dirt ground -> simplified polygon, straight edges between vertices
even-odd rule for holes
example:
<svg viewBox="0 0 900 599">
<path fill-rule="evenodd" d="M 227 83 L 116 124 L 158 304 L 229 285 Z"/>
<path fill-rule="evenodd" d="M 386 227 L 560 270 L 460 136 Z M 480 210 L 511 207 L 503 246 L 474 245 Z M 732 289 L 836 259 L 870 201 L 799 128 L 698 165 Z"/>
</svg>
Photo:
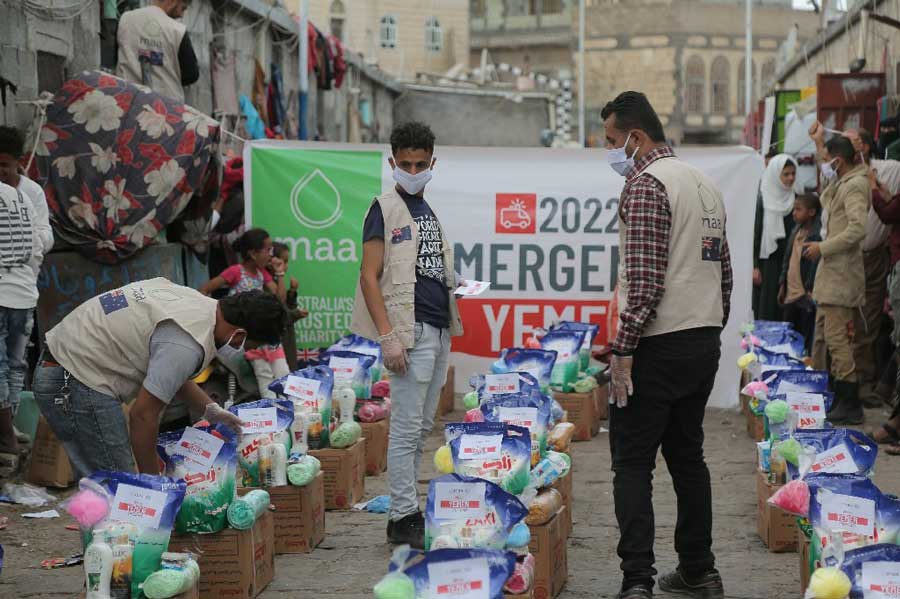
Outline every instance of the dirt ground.
<svg viewBox="0 0 900 599">
<path fill-rule="evenodd" d="M 737 411 L 709 410 L 706 419 L 706 451 L 712 474 L 714 505 L 714 547 L 729 599 L 799 599 L 799 560 L 797 554 L 770 554 L 756 535 L 755 445 L 744 432 L 743 419 Z M 386 571 L 391 551 L 385 543 L 385 516 L 358 512 L 327 512 L 326 537 L 322 545 L 310 554 L 277 557 L 275 579 L 262 594 L 261 599 L 299 598 L 327 596 L 331 599 L 354 599 L 371 596 L 371 588 Z M 569 577 L 561 599 L 614 598 L 620 579 L 616 553 L 617 531 L 612 502 L 607 434 L 602 433 L 590 442 L 576 443 L 572 452 L 574 471 L 574 524 L 568 547 Z M 40 569 L 40 561 L 50 556 L 68 556 L 80 551 L 78 533 L 64 528 L 71 522 L 68 516 L 51 520 L 26 520 L 20 514 L 39 510 L 0 504 L 0 516 L 9 516 L 8 527 L 0 532 L 5 557 L 0 582 L 0 598 L 75 597 L 82 587 L 82 568 L 77 567 L 48 571 Z M 675 508 L 670 478 L 660 456 L 655 483 L 658 569 L 663 572 L 675 566 L 672 542 Z M 900 459 L 881 454 L 878 459 L 875 481 L 886 493 L 900 493 Z M 366 497 L 386 493 L 386 475 L 366 479 Z M 882 422 L 888 413 L 872 409 L 866 414 L 869 427 Z M 428 458 L 440 442 L 442 425 L 437 425 L 428 445 Z M 429 459 L 424 460 L 428 469 L 422 475 L 421 488 L 424 493 L 428 480 L 434 473 Z M 447 420 L 461 419 L 461 413 L 452 413 Z"/>
</svg>

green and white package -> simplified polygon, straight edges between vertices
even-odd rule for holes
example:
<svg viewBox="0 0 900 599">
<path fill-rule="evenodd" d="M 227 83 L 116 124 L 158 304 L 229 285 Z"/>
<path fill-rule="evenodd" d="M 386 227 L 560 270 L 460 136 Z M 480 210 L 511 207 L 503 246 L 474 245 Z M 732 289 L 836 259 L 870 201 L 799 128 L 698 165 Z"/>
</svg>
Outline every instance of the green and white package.
<svg viewBox="0 0 900 599">
<path fill-rule="evenodd" d="M 550 386 L 567 393 L 573 391 L 573 385 L 578 378 L 580 362 L 579 353 L 586 333 L 585 331 L 565 330 L 558 329 L 549 332 L 541 338 L 540 342 L 543 349 L 558 352 L 551 374 Z"/>
<path fill-rule="evenodd" d="M 334 375 L 334 389 L 349 387 L 353 389 L 357 399 L 370 399 L 373 381 L 371 369 L 377 360 L 375 356 L 349 351 L 327 351 L 319 355 L 320 364 L 329 366 L 332 370 Z"/>
<path fill-rule="evenodd" d="M 315 450 L 330 447 L 330 436 L 333 429 L 333 408 L 334 374 L 328 364 L 309 367 L 295 371 L 277 380 L 270 385 L 269 389 L 281 397 L 288 397 L 293 403 L 295 420 L 291 428 L 292 451 L 297 449 L 294 445 L 301 443 L 301 430 L 306 427 L 306 446 L 300 453 L 305 453 L 308 449 Z M 304 423 L 299 420 L 301 416 L 305 419 Z"/>
<path fill-rule="evenodd" d="M 165 465 L 165 474 L 171 478 L 184 480 L 187 486 L 184 500 L 175 520 L 175 530 L 180 533 L 215 533 L 227 526 L 226 512 L 235 495 L 237 460 L 237 444 L 234 433 L 226 427 L 217 425 L 199 425 L 161 434 L 157 443 L 157 453 Z"/>
<path fill-rule="evenodd" d="M 590 364 L 591 353 L 591 349 L 593 341 L 599 333 L 599 325 L 570 321 L 562 321 L 550 328 L 551 331 L 557 330 L 570 331 L 584 331 L 585 333 L 579 352 L 579 369 L 582 373 L 587 370 Z"/>
<path fill-rule="evenodd" d="M 258 401 L 243 403 L 228 408 L 244 422 L 241 440 L 238 445 L 238 462 L 241 468 L 241 487 L 264 487 L 259 466 L 259 450 L 262 439 L 267 438 L 273 443 L 284 445 L 286 455 L 290 452 L 291 444 L 290 427 L 294 418 L 294 407 L 292 402 L 288 400 L 263 399 Z"/>
</svg>

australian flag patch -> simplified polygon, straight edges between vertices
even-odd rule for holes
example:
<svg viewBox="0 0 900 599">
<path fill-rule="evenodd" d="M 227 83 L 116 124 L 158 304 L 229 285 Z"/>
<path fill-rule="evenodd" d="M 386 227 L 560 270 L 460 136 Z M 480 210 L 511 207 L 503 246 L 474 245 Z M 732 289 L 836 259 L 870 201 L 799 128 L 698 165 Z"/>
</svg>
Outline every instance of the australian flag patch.
<svg viewBox="0 0 900 599">
<path fill-rule="evenodd" d="M 392 235 L 391 240 L 392 244 L 398 244 L 404 241 L 408 241 L 412 240 L 411 227 L 409 226 L 405 226 L 401 228 L 396 228 L 392 230 Z"/>
<path fill-rule="evenodd" d="M 123 291 L 119 289 L 104 294 L 99 297 L 99 301 L 105 314 L 111 314 L 111 313 L 128 307 L 128 301 Z"/>
<path fill-rule="evenodd" d="M 702 239 L 702 261 L 721 261 L 721 238 L 717 237 L 704 236 Z"/>
</svg>

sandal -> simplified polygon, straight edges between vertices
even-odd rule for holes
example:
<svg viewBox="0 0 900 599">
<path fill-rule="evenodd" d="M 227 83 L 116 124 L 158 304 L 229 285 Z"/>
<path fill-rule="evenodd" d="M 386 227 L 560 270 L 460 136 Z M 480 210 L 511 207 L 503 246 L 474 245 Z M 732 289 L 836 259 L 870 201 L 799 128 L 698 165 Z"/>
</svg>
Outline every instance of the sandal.
<svg viewBox="0 0 900 599">
<path fill-rule="evenodd" d="M 894 443 L 891 444 L 883 450 L 886 454 L 894 456 L 900 456 L 900 443 Z"/>
<path fill-rule="evenodd" d="M 899 431 L 888 423 L 883 423 L 880 428 L 874 431 L 869 435 L 879 444 L 895 444 L 900 443 L 900 431 Z"/>
</svg>

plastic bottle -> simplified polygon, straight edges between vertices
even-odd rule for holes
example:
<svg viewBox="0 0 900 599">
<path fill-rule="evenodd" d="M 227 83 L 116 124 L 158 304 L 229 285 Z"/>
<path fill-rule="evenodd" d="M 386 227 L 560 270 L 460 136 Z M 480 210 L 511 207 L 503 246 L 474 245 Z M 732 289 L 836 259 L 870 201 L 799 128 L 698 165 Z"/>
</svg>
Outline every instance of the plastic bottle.
<svg viewBox="0 0 900 599">
<path fill-rule="evenodd" d="M 132 565 L 133 547 L 127 534 L 123 534 L 115 538 L 115 543 L 112 547 L 113 569 L 110 587 L 110 597 L 113 599 L 130 599 L 132 587 Z"/>
<path fill-rule="evenodd" d="M 536 488 L 540 488 L 549 486 L 568 471 L 568 465 L 565 460 L 561 455 L 555 452 L 548 452 L 547 456 L 544 458 L 532 469 L 530 485 Z"/>
<path fill-rule="evenodd" d="M 307 414 L 301 411 L 295 411 L 295 416 L 291 426 L 292 445 L 291 452 L 293 454 L 305 455 L 309 451 L 308 438 L 310 420 Z"/>
<path fill-rule="evenodd" d="M 272 484 L 268 486 L 285 486 L 288 484 L 287 479 L 287 452 L 285 446 L 280 443 L 274 443 L 270 446 L 271 464 L 271 474 Z"/>
<path fill-rule="evenodd" d="M 87 592 L 86 599 L 111 599 L 110 588 L 113 566 L 113 552 L 108 543 L 101 541 L 93 541 L 84 552 L 84 566 Z"/>
<path fill-rule="evenodd" d="M 274 486 L 273 481 L 273 474 L 272 445 L 272 440 L 267 436 L 263 436 L 260 440 L 258 451 L 258 465 L 259 479 L 261 486 L 266 487 Z"/>
</svg>

